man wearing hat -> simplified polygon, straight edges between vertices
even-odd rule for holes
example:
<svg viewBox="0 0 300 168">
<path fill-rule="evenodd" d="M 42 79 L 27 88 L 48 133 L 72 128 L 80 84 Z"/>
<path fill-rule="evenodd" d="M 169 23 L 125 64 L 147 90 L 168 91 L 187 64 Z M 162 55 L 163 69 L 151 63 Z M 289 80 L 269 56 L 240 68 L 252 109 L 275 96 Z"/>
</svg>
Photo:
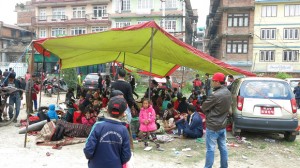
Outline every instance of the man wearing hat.
<svg viewBox="0 0 300 168">
<path fill-rule="evenodd" d="M 14 121 L 16 124 L 17 120 L 20 110 L 21 101 L 23 92 L 22 91 L 18 91 L 13 93 L 9 96 L 9 105 L 15 106 L 16 112 L 16 119 L 15 117 Z M 15 75 L 14 73 L 10 73 L 8 79 L 4 82 L 4 86 L 8 86 L 13 87 L 20 89 L 22 89 L 22 88 L 21 84 L 19 80 L 15 79 Z M 9 117 L 12 118 L 13 116 L 12 109 L 9 109 Z"/>
<path fill-rule="evenodd" d="M 126 128 L 119 119 L 124 115 L 124 111 L 126 110 L 127 104 L 125 99 L 117 96 L 111 98 L 108 104 L 108 112 L 111 118 L 105 118 L 99 122 L 94 125 L 90 134 L 87 140 L 86 139 L 86 144 L 84 149 L 84 153 L 87 159 L 89 160 L 88 165 L 89 168 L 96 168 L 100 166 L 112 168 L 122 168 L 122 165 L 126 164 L 131 158 L 131 154 L 129 136 L 128 132 Z"/>
<path fill-rule="evenodd" d="M 217 144 L 220 151 L 221 159 L 221 168 L 228 168 L 228 154 L 226 144 L 226 131 L 227 117 L 229 113 L 230 106 L 232 101 L 230 92 L 225 85 L 225 75 L 221 73 L 215 73 L 212 78 L 212 84 L 213 90 L 212 94 L 208 96 L 206 100 L 203 102 L 202 107 L 203 112 L 206 114 L 206 149 L 207 147 L 206 154 L 206 159 L 205 168 L 210 168 L 213 166 L 214 158 L 214 152 Z"/>
</svg>

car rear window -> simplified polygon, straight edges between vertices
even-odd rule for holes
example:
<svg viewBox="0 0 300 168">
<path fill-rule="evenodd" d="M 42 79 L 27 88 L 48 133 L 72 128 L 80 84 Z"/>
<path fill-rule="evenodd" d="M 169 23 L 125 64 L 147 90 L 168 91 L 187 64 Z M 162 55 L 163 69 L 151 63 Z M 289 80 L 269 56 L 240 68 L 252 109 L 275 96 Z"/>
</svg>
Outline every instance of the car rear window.
<svg viewBox="0 0 300 168">
<path fill-rule="evenodd" d="M 241 86 L 240 91 L 240 95 L 244 97 L 245 98 L 262 98 L 281 99 L 291 99 L 292 97 L 292 93 L 290 87 L 287 82 L 280 81 L 264 80 L 253 80 L 249 81 L 244 81 Z"/>
<path fill-rule="evenodd" d="M 98 75 L 88 75 L 87 74 L 86 79 L 93 80 L 98 80 L 99 76 L 98 78 Z"/>
<path fill-rule="evenodd" d="M 298 84 L 300 81 L 300 80 L 294 80 L 290 81 L 290 84 L 292 88 L 294 88 L 299 85 Z"/>
</svg>

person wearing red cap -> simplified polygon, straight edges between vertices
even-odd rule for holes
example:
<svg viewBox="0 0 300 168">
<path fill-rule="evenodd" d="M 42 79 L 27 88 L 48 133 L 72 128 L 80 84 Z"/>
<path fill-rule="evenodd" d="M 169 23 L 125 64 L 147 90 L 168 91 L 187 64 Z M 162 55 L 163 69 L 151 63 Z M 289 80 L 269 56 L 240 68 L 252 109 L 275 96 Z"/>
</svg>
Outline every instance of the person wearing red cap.
<svg viewBox="0 0 300 168">
<path fill-rule="evenodd" d="M 203 102 L 202 107 L 203 112 L 206 114 L 206 157 L 205 168 L 212 168 L 214 161 L 214 154 L 215 148 L 217 144 L 220 151 L 221 161 L 221 168 L 228 168 L 228 154 L 226 144 L 226 132 L 227 116 L 228 116 L 231 103 L 231 94 L 225 85 L 225 74 L 217 72 L 213 75 L 212 80 L 212 84 L 213 90 L 212 94 L 208 96 L 206 100 Z"/>
</svg>

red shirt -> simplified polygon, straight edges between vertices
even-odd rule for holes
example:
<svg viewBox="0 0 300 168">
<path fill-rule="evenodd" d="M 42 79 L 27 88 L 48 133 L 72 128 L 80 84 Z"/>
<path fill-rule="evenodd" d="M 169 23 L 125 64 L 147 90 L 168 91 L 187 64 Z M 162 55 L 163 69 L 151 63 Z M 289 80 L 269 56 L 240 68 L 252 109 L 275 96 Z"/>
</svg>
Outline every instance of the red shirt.
<svg viewBox="0 0 300 168">
<path fill-rule="evenodd" d="M 177 111 L 179 104 L 179 100 L 177 99 L 174 103 L 174 109 L 176 109 Z"/>
<path fill-rule="evenodd" d="M 108 102 L 108 98 L 104 97 L 103 99 L 102 97 L 102 108 L 106 107 Z"/>
</svg>

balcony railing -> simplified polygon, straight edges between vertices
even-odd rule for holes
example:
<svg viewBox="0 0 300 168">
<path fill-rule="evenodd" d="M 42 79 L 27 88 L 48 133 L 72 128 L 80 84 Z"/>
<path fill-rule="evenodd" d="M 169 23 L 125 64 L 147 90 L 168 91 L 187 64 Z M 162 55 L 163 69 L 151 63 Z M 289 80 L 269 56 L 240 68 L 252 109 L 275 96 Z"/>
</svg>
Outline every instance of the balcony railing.
<svg viewBox="0 0 300 168">
<path fill-rule="evenodd" d="M 64 15 L 49 15 L 45 16 L 40 16 L 34 17 L 36 18 L 32 21 L 35 22 L 32 24 L 37 23 L 52 22 L 66 22 L 64 21 L 68 20 L 68 16 Z"/>
<path fill-rule="evenodd" d="M 37 16 L 33 18 L 32 19 L 32 23 L 33 25 L 47 23 L 56 23 L 71 22 L 75 21 L 80 22 L 85 22 L 90 21 L 101 20 L 108 21 L 109 19 L 109 15 L 110 14 L 106 13 L 101 16 L 95 16 L 94 13 L 90 13 L 92 14 L 86 14 L 82 17 L 78 18 L 71 18 L 65 15 L 53 15 L 41 16 Z"/>
<path fill-rule="evenodd" d="M 86 19 L 91 20 L 108 20 L 109 18 L 109 14 L 107 13 L 105 13 L 99 16 L 98 14 L 98 16 L 93 13 L 89 13 L 91 14 L 86 14 Z"/>
</svg>

